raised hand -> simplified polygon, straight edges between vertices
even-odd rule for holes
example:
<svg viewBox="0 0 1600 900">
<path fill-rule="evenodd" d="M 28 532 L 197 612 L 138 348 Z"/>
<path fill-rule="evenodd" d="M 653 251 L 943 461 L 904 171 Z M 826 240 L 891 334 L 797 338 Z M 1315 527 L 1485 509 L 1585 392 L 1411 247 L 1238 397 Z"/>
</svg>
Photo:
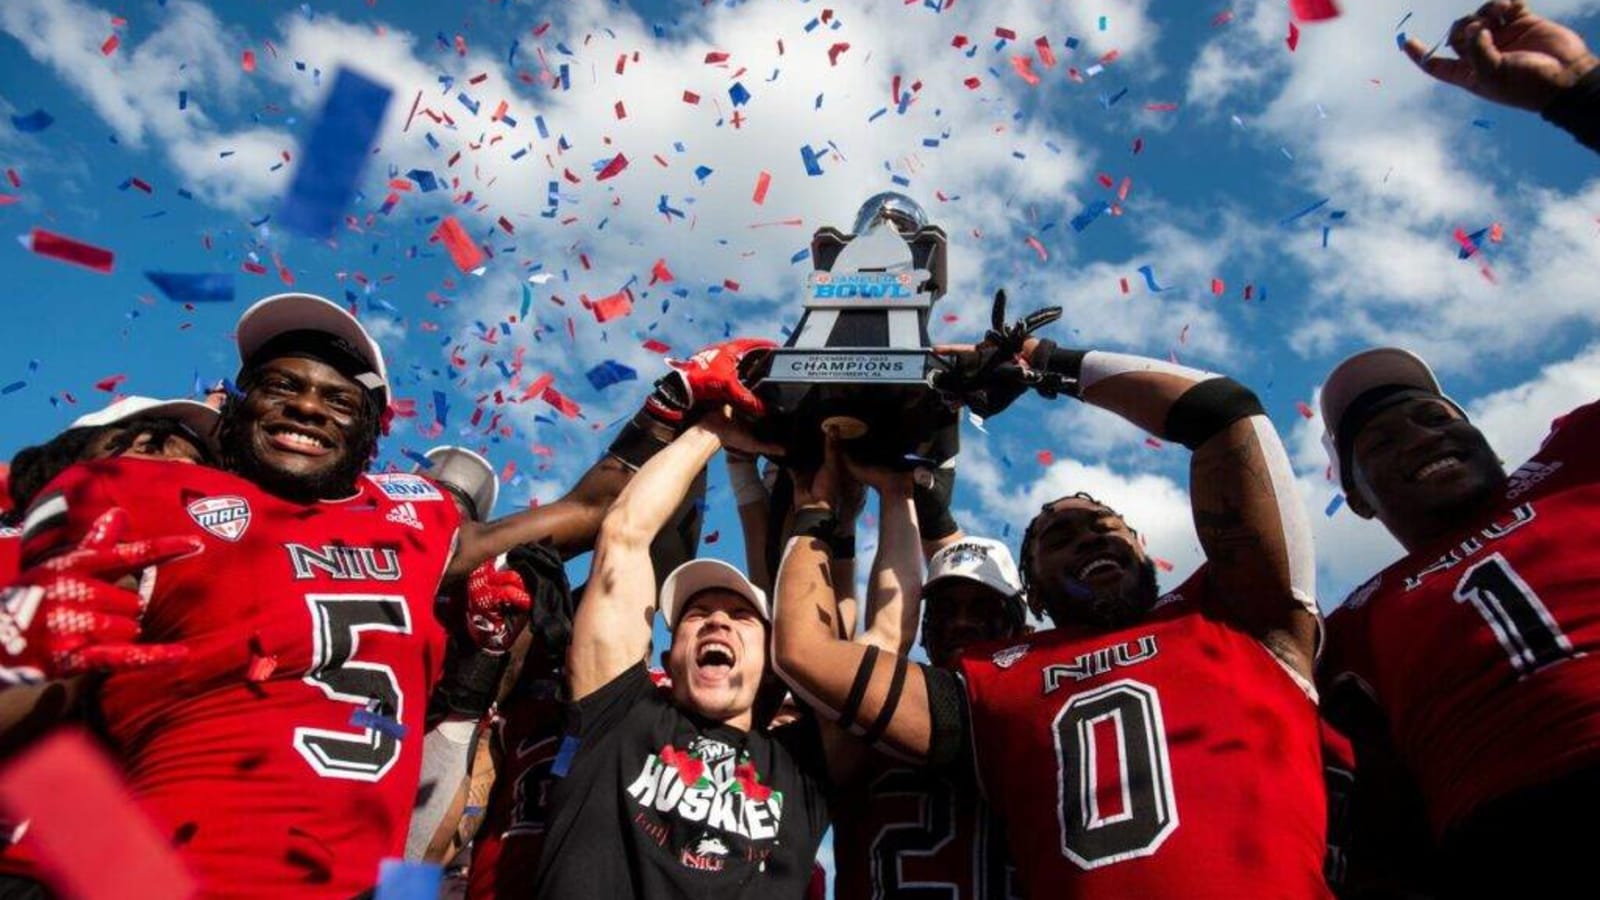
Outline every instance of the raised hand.
<svg viewBox="0 0 1600 900">
<path fill-rule="evenodd" d="M 116 582 L 143 569 L 200 553 L 204 544 L 193 536 L 169 536 L 130 542 L 120 541 L 128 523 L 125 511 L 113 507 L 96 520 L 80 543 L 74 549 L 24 571 L 15 583 L 0 591 L 0 683 L 18 684 L 79 675 L 90 671 L 117 672 L 173 663 L 186 657 L 188 650 L 180 644 L 136 644 L 143 601 L 137 592 L 118 586 Z"/>
<path fill-rule="evenodd" d="M 492 560 L 481 565 L 468 576 L 466 614 L 469 635 L 480 648 L 496 654 L 508 650 L 531 612 L 532 600 L 521 577 L 516 571 L 496 568 Z"/>
<path fill-rule="evenodd" d="M 673 370 L 656 382 L 654 391 L 646 402 L 646 411 L 665 422 L 681 422 L 692 412 L 729 403 L 746 416 L 759 417 L 765 414 L 764 405 L 741 380 L 741 367 L 752 354 L 768 351 L 778 346 L 775 342 L 763 339 L 738 338 L 710 345 L 683 361 L 668 361 Z"/>
<path fill-rule="evenodd" d="M 1493 0 L 1453 24 L 1447 40 L 1458 59 L 1429 56 L 1427 46 L 1412 37 L 1402 47 L 1409 57 L 1429 75 L 1494 102 L 1533 111 L 1541 111 L 1564 89 L 1571 86 L 1598 63 L 1580 35 L 1563 25 L 1530 12 L 1520 0 Z"/>
</svg>

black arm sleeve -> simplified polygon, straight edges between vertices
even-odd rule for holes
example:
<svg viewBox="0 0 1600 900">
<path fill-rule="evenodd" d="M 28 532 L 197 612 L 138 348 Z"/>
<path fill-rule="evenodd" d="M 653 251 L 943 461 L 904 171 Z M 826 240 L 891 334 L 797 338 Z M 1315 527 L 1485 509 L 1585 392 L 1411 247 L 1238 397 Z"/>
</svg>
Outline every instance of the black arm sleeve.
<svg viewBox="0 0 1600 900">
<path fill-rule="evenodd" d="M 964 763 L 971 758 L 969 714 L 965 690 L 958 676 L 951 672 L 929 666 L 920 666 L 925 680 L 929 706 L 930 725 L 929 764 L 941 768 Z"/>
<path fill-rule="evenodd" d="M 1570 133 L 1582 144 L 1592 150 L 1600 153 L 1600 65 L 1589 71 L 1572 86 L 1563 90 L 1541 113 L 1544 119 Z"/>
</svg>

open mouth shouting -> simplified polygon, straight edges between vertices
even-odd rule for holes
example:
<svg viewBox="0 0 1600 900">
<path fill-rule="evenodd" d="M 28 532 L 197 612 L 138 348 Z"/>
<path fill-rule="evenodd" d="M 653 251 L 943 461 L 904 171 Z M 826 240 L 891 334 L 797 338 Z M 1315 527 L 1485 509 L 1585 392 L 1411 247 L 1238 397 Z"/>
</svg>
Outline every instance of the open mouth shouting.
<svg viewBox="0 0 1600 900">
<path fill-rule="evenodd" d="M 730 677 L 737 663 L 737 653 L 732 643 L 721 637 L 713 636 L 701 640 L 696 648 L 694 659 L 696 679 L 706 681 L 724 681 Z"/>
</svg>

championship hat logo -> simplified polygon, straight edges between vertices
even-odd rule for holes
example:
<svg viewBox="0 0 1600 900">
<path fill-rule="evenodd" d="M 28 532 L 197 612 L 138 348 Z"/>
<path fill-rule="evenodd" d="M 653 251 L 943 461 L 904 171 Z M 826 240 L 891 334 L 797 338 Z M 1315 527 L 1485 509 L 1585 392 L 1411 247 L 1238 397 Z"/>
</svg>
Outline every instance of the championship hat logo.
<svg viewBox="0 0 1600 900">
<path fill-rule="evenodd" d="M 244 498 L 236 496 L 205 497 L 188 505 L 187 510 L 196 523 L 213 535 L 226 541 L 235 542 L 241 538 L 249 524 L 251 515 L 248 503 Z"/>
</svg>

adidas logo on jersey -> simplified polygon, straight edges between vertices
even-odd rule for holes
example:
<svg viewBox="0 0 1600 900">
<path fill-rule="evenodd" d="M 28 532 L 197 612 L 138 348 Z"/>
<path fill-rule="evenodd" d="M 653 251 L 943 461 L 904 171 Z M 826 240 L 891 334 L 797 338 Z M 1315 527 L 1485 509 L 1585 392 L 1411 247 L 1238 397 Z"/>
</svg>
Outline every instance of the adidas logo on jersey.
<svg viewBox="0 0 1600 900">
<path fill-rule="evenodd" d="M 237 542 L 242 536 L 250 523 L 251 511 L 248 502 L 240 496 L 205 497 L 187 505 L 187 511 L 195 522 L 212 535 L 230 542 Z"/>
<path fill-rule="evenodd" d="M 386 521 L 407 526 L 417 530 L 422 530 L 424 526 L 418 517 L 414 505 L 408 501 L 399 504 L 386 515 Z"/>
<path fill-rule="evenodd" d="M 1556 461 L 1548 464 L 1529 460 L 1509 476 L 1508 481 L 1507 499 L 1516 499 L 1556 473 L 1562 466 L 1562 461 Z"/>
</svg>

